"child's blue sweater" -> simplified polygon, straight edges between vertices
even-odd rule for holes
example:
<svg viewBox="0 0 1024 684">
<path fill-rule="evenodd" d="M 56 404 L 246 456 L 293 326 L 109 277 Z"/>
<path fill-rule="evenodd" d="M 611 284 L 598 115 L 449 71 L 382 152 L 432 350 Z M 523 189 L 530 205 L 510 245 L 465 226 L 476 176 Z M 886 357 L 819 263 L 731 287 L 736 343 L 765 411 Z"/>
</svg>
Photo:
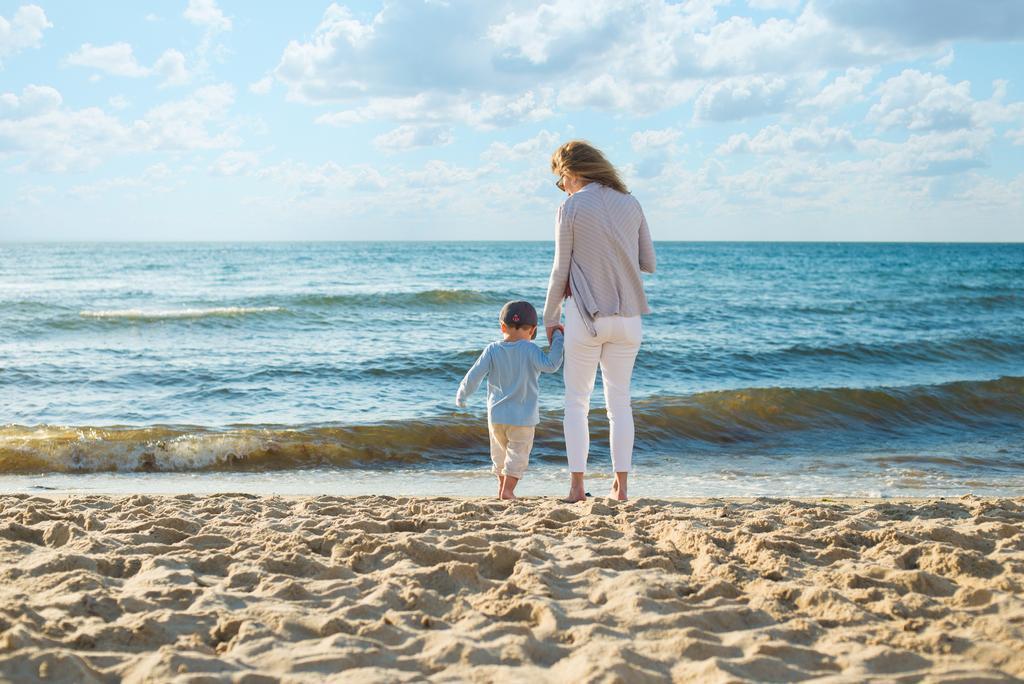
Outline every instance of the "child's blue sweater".
<svg viewBox="0 0 1024 684">
<path fill-rule="evenodd" d="M 465 407 L 467 398 L 477 389 L 484 377 L 488 377 L 488 418 L 490 423 L 523 426 L 533 426 L 539 422 L 538 398 L 539 394 L 539 374 L 543 372 L 553 373 L 561 366 L 563 354 L 563 337 L 561 331 L 556 331 L 549 351 L 546 355 L 536 344 L 528 340 L 512 342 L 498 341 L 487 346 L 460 384 L 455 403 L 461 407 Z"/>
</svg>

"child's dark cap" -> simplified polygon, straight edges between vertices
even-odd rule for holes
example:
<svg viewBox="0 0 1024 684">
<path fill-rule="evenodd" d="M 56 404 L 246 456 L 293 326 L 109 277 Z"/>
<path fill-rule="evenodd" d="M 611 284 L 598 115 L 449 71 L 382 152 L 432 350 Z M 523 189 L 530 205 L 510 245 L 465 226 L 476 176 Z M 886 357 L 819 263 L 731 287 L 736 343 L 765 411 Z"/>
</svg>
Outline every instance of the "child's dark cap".
<svg viewBox="0 0 1024 684">
<path fill-rule="evenodd" d="M 538 322 L 538 318 L 536 310 L 529 302 L 523 301 L 510 301 L 503 306 L 499 318 L 500 321 L 510 327 L 525 328 L 536 327 Z"/>
</svg>

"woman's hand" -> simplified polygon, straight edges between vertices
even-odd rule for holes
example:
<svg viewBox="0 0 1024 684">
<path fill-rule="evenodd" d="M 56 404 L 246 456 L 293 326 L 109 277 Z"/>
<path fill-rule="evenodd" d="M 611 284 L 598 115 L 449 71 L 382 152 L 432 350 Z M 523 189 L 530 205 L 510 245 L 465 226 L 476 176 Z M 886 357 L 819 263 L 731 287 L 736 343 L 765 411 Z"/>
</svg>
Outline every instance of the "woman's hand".
<svg viewBox="0 0 1024 684">
<path fill-rule="evenodd" d="M 557 325 L 553 326 L 546 326 L 546 332 L 549 345 L 552 343 L 554 331 L 559 330 L 564 334 L 564 327 L 561 325 Z"/>
</svg>

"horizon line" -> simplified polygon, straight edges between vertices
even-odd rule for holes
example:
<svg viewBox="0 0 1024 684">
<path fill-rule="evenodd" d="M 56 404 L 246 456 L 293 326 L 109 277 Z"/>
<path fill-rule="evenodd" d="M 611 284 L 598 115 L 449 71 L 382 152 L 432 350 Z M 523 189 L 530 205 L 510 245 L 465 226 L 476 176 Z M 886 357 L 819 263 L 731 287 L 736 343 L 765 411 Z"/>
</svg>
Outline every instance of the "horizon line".
<svg viewBox="0 0 1024 684">
<path fill-rule="evenodd" d="M 414 238 L 402 239 L 271 239 L 258 240 L 250 239 L 218 239 L 144 240 L 122 239 L 73 239 L 69 240 L 49 239 L 28 240 L 0 239 L 0 245 L 110 244 L 114 245 L 137 244 L 332 244 L 403 243 L 498 243 L 518 242 L 523 243 L 554 243 L 554 239 L 418 239 Z M 696 244 L 866 244 L 889 245 L 905 244 L 936 245 L 1013 245 L 1024 244 L 1024 239 L 1015 241 L 997 240 L 949 240 L 945 241 L 923 240 L 763 240 L 715 240 L 682 239 L 678 240 L 654 240 L 655 243 Z"/>
</svg>

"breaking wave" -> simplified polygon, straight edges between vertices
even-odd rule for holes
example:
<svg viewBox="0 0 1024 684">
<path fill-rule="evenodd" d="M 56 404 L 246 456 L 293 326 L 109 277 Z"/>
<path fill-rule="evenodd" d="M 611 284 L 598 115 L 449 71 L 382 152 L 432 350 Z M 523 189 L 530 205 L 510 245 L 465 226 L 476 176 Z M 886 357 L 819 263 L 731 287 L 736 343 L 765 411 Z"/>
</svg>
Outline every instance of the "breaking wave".
<svg viewBox="0 0 1024 684">
<path fill-rule="evenodd" d="M 479 415 L 445 415 L 427 419 L 356 425 L 244 426 L 221 428 L 182 426 L 113 427 L 8 425 L 0 429 L 0 473 L 131 471 L 279 470 L 325 466 L 382 469 L 420 465 L 464 465 L 487 460 L 486 424 Z M 637 439 L 642 448 L 667 453 L 683 453 L 692 448 L 747 443 L 759 446 L 820 430 L 851 443 L 870 435 L 897 434 L 909 431 L 934 431 L 947 434 L 979 426 L 1015 429 L 1024 424 L 1024 377 L 1003 377 L 995 380 L 901 387 L 812 389 L 773 387 L 699 393 L 687 396 L 656 396 L 633 402 Z M 563 452 L 559 412 L 546 412 L 536 435 L 539 458 L 551 459 Z M 595 445 L 607 444 L 607 426 L 594 419 L 592 435 Z"/>
</svg>

